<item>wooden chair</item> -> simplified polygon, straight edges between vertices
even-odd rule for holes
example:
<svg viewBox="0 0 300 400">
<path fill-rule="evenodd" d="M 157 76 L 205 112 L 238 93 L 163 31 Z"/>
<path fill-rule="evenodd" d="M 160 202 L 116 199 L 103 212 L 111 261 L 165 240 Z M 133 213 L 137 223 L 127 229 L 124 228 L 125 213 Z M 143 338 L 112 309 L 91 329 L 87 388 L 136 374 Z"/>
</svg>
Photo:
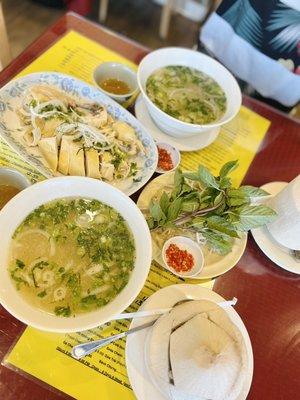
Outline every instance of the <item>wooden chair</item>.
<svg viewBox="0 0 300 400">
<path fill-rule="evenodd" d="M 164 5 L 163 5 L 160 23 L 159 30 L 159 35 L 162 39 L 166 39 L 168 34 L 171 16 L 174 8 L 175 0 L 166 0 Z"/>
<path fill-rule="evenodd" d="M 164 6 L 163 4 L 162 12 L 159 29 L 159 34 L 161 38 L 162 39 L 166 39 L 169 31 L 169 27 L 171 18 L 173 13 L 175 4 L 175 0 L 166 0 Z M 206 0 L 205 5 L 207 9 L 206 13 L 203 17 L 201 21 L 199 23 L 199 28 L 203 25 L 210 15 L 218 6 L 221 2 L 223 0 Z"/>
<path fill-rule="evenodd" d="M 166 39 L 168 34 L 170 22 L 174 8 L 175 4 L 175 0 L 166 0 L 162 8 L 160 23 L 159 28 L 159 35 L 162 39 Z M 109 4 L 109 0 L 100 0 L 99 5 L 99 22 L 104 23 L 107 17 L 108 8 Z M 208 0 L 208 9 L 210 13 L 212 10 L 212 6 L 215 6 L 215 3 L 222 1 L 220 0 Z"/>
<path fill-rule="evenodd" d="M 107 15 L 109 0 L 100 0 L 99 5 L 99 21 L 102 23 L 106 21 Z"/>
<path fill-rule="evenodd" d="M 8 39 L 6 27 L 3 12 L 2 3 L 0 0 L 0 71 L 10 62 L 12 58 L 9 44 Z"/>
</svg>

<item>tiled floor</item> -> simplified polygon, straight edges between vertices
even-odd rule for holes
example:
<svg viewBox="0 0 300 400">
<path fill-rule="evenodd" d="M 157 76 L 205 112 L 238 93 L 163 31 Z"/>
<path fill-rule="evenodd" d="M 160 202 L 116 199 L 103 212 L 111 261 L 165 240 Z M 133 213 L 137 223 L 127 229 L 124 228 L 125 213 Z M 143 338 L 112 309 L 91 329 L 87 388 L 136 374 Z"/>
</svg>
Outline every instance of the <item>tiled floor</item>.
<svg viewBox="0 0 300 400">
<path fill-rule="evenodd" d="M 4 13 L 8 32 L 9 39 L 12 51 L 13 57 L 15 57 L 26 47 L 33 41 L 50 25 L 63 14 L 63 10 L 50 9 L 42 6 L 29 0 L 2 0 Z"/>
<path fill-rule="evenodd" d="M 161 11 L 161 8 L 150 0 L 110 0 L 109 6 L 108 17 L 105 25 L 111 29 L 121 33 L 152 48 L 156 48 L 168 45 L 172 45 L 192 47 L 196 40 L 198 28 L 198 24 L 190 21 L 179 15 L 174 15 L 172 21 L 168 39 L 165 41 L 161 40 L 158 35 L 158 29 Z M 9 38 L 12 49 L 13 57 L 17 56 L 24 48 L 34 40 L 50 25 L 65 12 L 65 10 L 46 7 L 30 0 L 2 0 Z M 93 3 L 93 12 L 88 17 L 97 22 L 98 12 L 98 0 Z"/>
</svg>

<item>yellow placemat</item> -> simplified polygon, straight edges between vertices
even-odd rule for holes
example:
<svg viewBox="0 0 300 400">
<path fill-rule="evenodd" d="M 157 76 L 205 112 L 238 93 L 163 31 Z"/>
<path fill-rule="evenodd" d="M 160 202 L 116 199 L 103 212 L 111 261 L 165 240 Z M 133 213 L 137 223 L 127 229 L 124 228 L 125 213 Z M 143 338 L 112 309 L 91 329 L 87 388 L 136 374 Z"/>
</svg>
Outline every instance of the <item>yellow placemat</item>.
<svg viewBox="0 0 300 400">
<path fill-rule="evenodd" d="M 60 335 L 41 332 L 31 328 L 27 328 L 5 360 L 5 364 L 18 368 L 72 396 L 77 399 L 88 400 L 99 399 L 103 400 L 118 399 L 127 400 L 134 398 L 127 378 L 124 355 L 125 340 L 115 343 L 104 349 L 93 354 L 80 361 L 71 358 L 70 351 L 73 345 L 90 338 L 98 338 L 119 332 L 128 328 L 128 322 L 121 321 L 104 328 L 75 334 Z M 215 173 L 225 161 L 239 159 L 240 167 L 234 176 L 235 183 L 240 184 L 269 126 L 269 121 L 243 107 L 235 119 L 223 128 L 218 138 L 212 145 L 205 149 L 194 153 L 186 153 L 182 155 L 182 165 L 184 169 L 194 169 L 201 161 Z M 23 70 L 19 76 L 38 71 L 58 71 L 73 75 L 92 84 L 92 72 L 95 66 L 102 61 L 121 61 L 133 66 L 132 63 L 119 55 L 75 32 L 71 31 L 67 34 L 30 65 Z M 148 296 L 163 286 L 184 282 L 153 263 L 146 283 L 141 293 L 129 309 L 136 310 Z M 44 178 L 25 162 L 21 160 L 8 146 L 0 141 L 0 165 L 11 165 L 28 175 L 33 182 Z M 213 281 L 200 283 L 207 287 L 212 287 Z"/>
<path fill-rule="evenodd" d="M 54 71 L 72 75 L 91 84 L 94 84 L 93 77 L 93 72 L 96 66 L 105 61 L 114 61 L 124 63 L 137 70 L 137 66 L 129 60 L 101 45 L 93 41 L 74 31 L 69 31 L 63 38 L 58 41 L 44 53 L 18 74 L 17 78 L 31 73 L 45 71 Z M 33 183 L 44 178 L 42 175 L 19 157 L 4 141 L 0 139 L 0 166 L 13 166 L 20 171 L 26 174 Z"/>
<path fill-rule="evenodd" d="M 200 162 L 211 170 L 214 174 L 218 175 L 220 167 L 228 161 L 235 160 L 239 160 L 239 168 L 234 171 L 231 176 L 233 182 L 236 186 L 240 185 L 270 125 L 270 121 L 247 108 L 242 106 L 237 116 L 230 122 L 223 126 L 217 139 L 209 146 L 199 151 L 186 153 L 182 153 L 182 159 L 181 164 L 183 169 L 188 170 L 196 170 Z"/>
<path fill-rule="evenodd" d="M 73 359 L 70 354 L 71 348 L 78 343 L 91 339 L 95 339 L 119 333 L 128 329 L 129 321 L 119 321 L 112 323 L 109 327 L 94 329 L 80 333 L 68 334 L 54 334 L 42 332 L 28 327 L 22 335 L 4 362 L 20 369 L 58 389 L 80 400 L 110 400 L 114 399 L 133 400 L 134 396 L 130 386 L 126 371 L 125 360 L 125 339 L 120 340 L 90 355 L 79 361 Z M 133 304 L 129 307 L 128 311 L 136 311 L 146 298 L 162 287 L 184 282 L 172 274 L 158 266 L 153 264 L 145 286 Z M 212 288 L 213 280 L 200 284 L 205 287 Z"/>
<path fill-rule="evenodd" d="M 97 43 L 74 31 L 69 31 L 63 38 L 59 40 L 50 48 L 17 75 L 18 77 L 26 75 L 33 72 L 50 71 L 60 72 L 72 75 L 89 83 L 90 84 L 94 84 L 93 77 L 93 72 L 96 66 L 105 61 L 112 61 L 124 63 L 137 70 L 137 66 L 129 60 L 115 52 Z"/>
</svg>

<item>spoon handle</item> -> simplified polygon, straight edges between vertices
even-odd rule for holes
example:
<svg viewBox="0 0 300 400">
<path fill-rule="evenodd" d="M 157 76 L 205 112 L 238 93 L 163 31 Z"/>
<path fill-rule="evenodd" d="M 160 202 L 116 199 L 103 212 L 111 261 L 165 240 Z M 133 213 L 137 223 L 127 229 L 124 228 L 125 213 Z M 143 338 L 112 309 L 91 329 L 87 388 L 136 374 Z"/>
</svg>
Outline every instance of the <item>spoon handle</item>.
<svg viewBox="0 0 300 400">
<path fill-rule="evenodd" d="M 154 320 L 142 325 L 136 327 L 124 332 L 102 339 L 77 345 L 78 346 L 74 346 L 71 352 L 72 356 L 76 359 L 79 359 L 89 354 L 90 354 L 96 350 L 106 346 L 111 343 L 115 341 L 125 337 L 134 332 L 144 329 L 153 325 L 156 320 L 155 318 Z"/>
<path fill-rule="evenodd" d="M 152 326 L 157 319 L 153 319 L 153 320 L 149 322 L 128 330 L 124 332 L 105 338 L 98 340 L 84 343 L 77 345 L 72 348 L 71 354 L 75 359 L 79 359 L 115 341 L 125 337 L 132 333 Z M 117 316 L 113 319 L 130 319 L 134 317 L 143 317 L 157 315 L 170 311 L 172 308 L 162 309 L 147 311 L 141 311 L 134 313 L 124 313 Z M 232 300 L 220 302 L 217 304 L 223 308 L 225 308 L 236 304 L 237 300 L 238 299 L 234 298 Z"/>
<path fill-rule="evenodd" d="M 126 319 L 141 318 L 158 315 L 164 314 L 172 310 L 174 306 L 173 307 L 150 310 L 147 310 L 139 311 L 128 313 L 123 313 L 115 315 L 109 322 L 111 322 L 117 320 Z M 237 303 L 237 299 L 233 298 L 232 300 L 224 301 L 218 303 L 219 306 L 223 308 L 230 307 L 228 306 L 233 306 Z M 194 299 L 192 299 L 187 299 L 184 301 L 190 301 Z"/>
<path fill-rule="evenodd" d="M 140 318 L 163 314 L 171 310 L 171 308 L 164 308 L 162 309 L 157 309 L 151 310 L 139 311 L 128 313 L 123 313 L 115 315 L 110 321 L 120 320 L 123 319 L 127 319 Z"/>
</svg>

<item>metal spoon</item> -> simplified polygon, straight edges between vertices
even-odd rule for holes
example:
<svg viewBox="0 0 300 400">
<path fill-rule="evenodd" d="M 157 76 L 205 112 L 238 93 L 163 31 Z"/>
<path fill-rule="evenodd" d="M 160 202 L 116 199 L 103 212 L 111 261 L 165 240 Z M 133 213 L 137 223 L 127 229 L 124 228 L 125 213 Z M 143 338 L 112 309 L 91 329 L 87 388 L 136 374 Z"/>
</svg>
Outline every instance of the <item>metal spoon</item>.
<svg viewBox="0 0 300 400">
<path fill-rule="evenodd" d="M 80 344 L 73 347 L 71 353 L 74 358 L 79 359 L 101 348 L 106 346 L 111 343 L 127 336 L 130 334 L 146 328 L 151 326 L 155 323 L 158 318 L 156 318 L 149 322 L 128 330 L 119 334 L 113 335 L 107 338 L 97 340 Z M 172 306 L 174 307 L 185 302 L 193 300 L 194 299 L 185 299 L 180 301 L 179 301 Z M 132 319 L 132 316 L 128 317 Z M 127 319 L 124 316 L 123 319 Z M 133 313 L 127 313 L 130 314 L 135 314 Z"/>
<path fill-rule="evenodd" d="M 153 325 L 157 320 L 159 318 L 155 318 L 149 322 L 128 330 L 119 334 L 114 335 L 107 338 L 80 344 L 73 347 L 71 353 L 74 359 L 79 359 L 90 354 L 98 349 L 102 348 L 115 341 L 125 337 L 130 334 L 149 327 Z M 237 300 L 235 297 L 233 300 L 217 303 L 223 307 L 231 306 L 236 304 Z M 179 301 L 175 303 L 171 309 L 179 305 L 189 301 L 196 300 L 192 298 L 187 298 L 189 299 L 184 299 Z"/>
<path fill-rule="evenodd" d="M 295 260 L 296 262 L 300 262 L 300 250 L 290 250 L 291 257 L 292 256 Z"/>
</svg>

